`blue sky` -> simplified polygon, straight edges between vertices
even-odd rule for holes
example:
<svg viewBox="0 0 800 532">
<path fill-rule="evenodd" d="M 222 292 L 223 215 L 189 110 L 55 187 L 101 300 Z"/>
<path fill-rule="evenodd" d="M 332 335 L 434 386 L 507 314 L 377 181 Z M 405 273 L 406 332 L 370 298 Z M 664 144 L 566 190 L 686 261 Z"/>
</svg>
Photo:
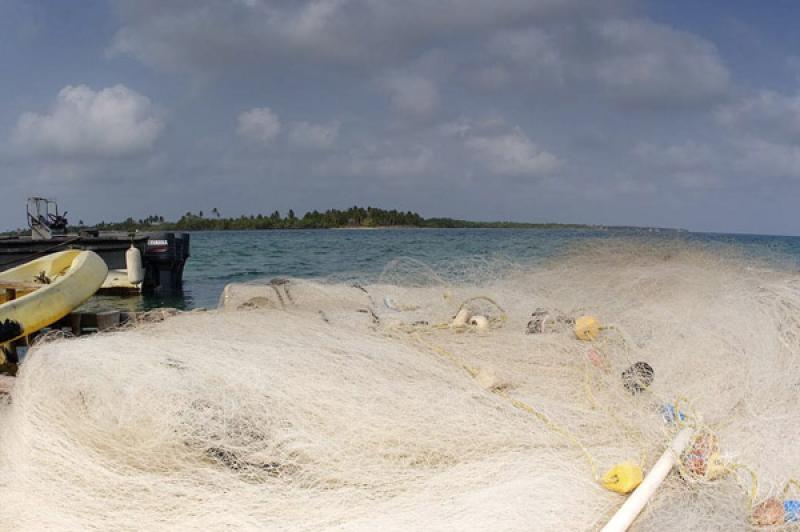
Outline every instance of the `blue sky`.
<svg viewBox="0 0 800 532">
<path fill-rule="evenodd" d="M 76 221 L 93 222 L 159 214 L 172 219 L 185 212 L 218 208 L 224 215 L 365 205 L 415 210 L 424 215 L 478 219 L 682 227 L 702 231 L 800 234 L 797 200 L 800 196 L 800 38 L 794 25 L 800 12 L 797 2 L 641 2 L 633 0 L 313 0 L 130 0 L 63 2 L 0 0 L 0 176 L 4 189 L 0 229 L 21 226 L 24 199 L 32 194 L 56 197 Z"/>
</svg>

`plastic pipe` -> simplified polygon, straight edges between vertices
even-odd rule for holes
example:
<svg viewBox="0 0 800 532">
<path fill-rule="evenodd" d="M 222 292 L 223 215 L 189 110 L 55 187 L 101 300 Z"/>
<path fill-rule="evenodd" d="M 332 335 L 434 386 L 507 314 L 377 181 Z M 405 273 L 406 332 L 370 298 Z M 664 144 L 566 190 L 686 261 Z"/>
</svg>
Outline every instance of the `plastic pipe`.
<svg viewBox="0 0 800 532">
<path fill-rule="evenodd" d="M 633 522 L 673 468 L 677 459 L 691 440 L 693 430 L 687 427 L 680 431 L 673 441 L 671 445 L 662 455 L 642 482 L 632 493 L 607 524 L 603 527 L 602 532 L 625 532 Z"/>
</svg>

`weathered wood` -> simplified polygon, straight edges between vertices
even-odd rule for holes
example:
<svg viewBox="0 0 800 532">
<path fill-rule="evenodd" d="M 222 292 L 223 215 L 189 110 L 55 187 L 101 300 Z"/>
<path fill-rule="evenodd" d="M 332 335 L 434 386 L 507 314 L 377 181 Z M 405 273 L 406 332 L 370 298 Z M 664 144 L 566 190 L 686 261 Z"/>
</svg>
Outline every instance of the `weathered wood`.
<svg viewBox="0 0 800 532">
<path fill-rule="evenodd" d="M 49 327 L 53 329 L 69 329 L 76 336 L 94 332 L 114 329 L 121 326 L 142 324 L 162 321 L 180 312 L 175 308 L 159 308 L 148 311 L 120 311 L 114 310 L 96 313 L 92 312 L 73 312 Z M 199 311 L 206 309 L 195 309 Z"/>
<path fill-rule="evenodd" d="M 107 312 L 96 313 L 97 325 L 97 330 L 102 331 L 118 327 L 120 324 L 120 311 L 107 311 Z"/>
<path fill-rule="evenodd" d="M 73 312 L 69 316 L 70 326 L 72 333 L 76 336 L 80 336 L 82 331 L 81 325 L 82 319 L 82 313 Z"/>
<path fill-rule="evenodd" d="M 12 290 L 19 291 L 32 291 L 36 290 L 40 288 L 45 285 L 31 281 L 22 281 L 0 280 L 0 289 Z"/>
</svg>

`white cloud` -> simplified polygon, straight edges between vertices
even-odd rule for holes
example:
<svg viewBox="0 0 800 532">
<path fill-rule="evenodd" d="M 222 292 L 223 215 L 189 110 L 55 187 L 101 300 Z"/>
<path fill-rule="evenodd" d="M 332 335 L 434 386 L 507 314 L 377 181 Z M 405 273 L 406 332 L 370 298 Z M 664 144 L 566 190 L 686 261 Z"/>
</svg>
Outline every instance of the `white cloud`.
<svg viewBox="0 0 800 532">
<path fill-rule="evenodd" d="M 350 158 L 340 167 L 346 174 L 367 177 L 377 177 L 387 179 L 405 178 L 428 175 L 431 173 L 434 160 L 433 153 L 429 148 L 420 146 L 411 146 L 399 148 L 391 145 L 383 145 L 381 146 L 372 146 L 352 154 Z"/>
<path fill-rule="evenodd" d="M 339 124 L 337 123 L 327 125 L 321 124 L 316 124 L 304 121 L 295 122 L 291 125 L 288 139 L 291 144 L 300 148 L 321 149 L 326 149 L 330 148 L 335 144 L 339 130 Z"/>
<path fill-rule="evenodd" d="M 775 143 L 759 139 L 753 139 L 745 141 L 736 142 L 737 154 L 734 164 L 736 170 L 745 174 L 752 178 L 760 179 L 764 177 L 773 177 L 795 179 L 800 179 L 800 146 Z"/>
<path fill-rule="evenodd" d="M 553 154 L 539 147 L 518 127 L 510 127 L 502 118 L 494 117 L 478 120 L 471 120 L 463 117 L 456 120 L 439 125 L 436 130 L 440 136 L 455 140 L 460 146 L 461 159 L 473 159 L 495 175 L 516 176 L 538 176 L 547 175 L 564 163 Z"/>
<path fill-rule="evenodd" d="M 270 144 L 279 134 L 281 130 L 281 123 L 279 118 L 269 107 L 258 107 L 241 113 L 238 118 L 237 132 L 243 137 L 253 142 L 264 144 Z"/>
<path fill-rule="evenodd" d="M 496 90 L 509 85 L 513 78 L 512 72 L 507 66 L 499 64 L 491 64 L 477 67 L 471 70 L 468 70 L 465 74 L 466 79 L 471 82 L 480 89 L 491 91 Z"/>
<path fill-rule="evenodd" d="M 78 158 L 110 158 L 127 156 L 151 150 L 164 127 L 164 123 L 148 98 L 122 85 L 118 85 L 96 91 L 84 85 L 65 87 L 59 92 L 55 103 L 48 113 L 41 114 L 29 112 L 20 116 L 12 135 L 12 141 L 22 151 L 33 155 Z"/>
<path fill-rule="evenodd" d="M 790 143 L 800 144 L 800 95 L 787 96 L 768 90 L 763 90 L 719 108 L 716 113 L 717 120 L 722 124 L 740 131 L 745 130 L 750 131 L 760 136 L 765 136 Z"/>
<path fill-rule="evenodd" d="M 657 104 L 662 101 L 668 105 L 675 103 L 687 104 L 703 103 L 720 96 L 728 89 L 729 74 L 713 44 L 696 36 L 645 20 L 612 20 L 600 24 L 598 35 L 608 51 L 597 60 L 595 67 L 596 77 L 613 94 L 627 102 Z"/>
<path fill-rule="evenodd" d="M 709 146 L 696 142 L 688 141 L 682 144 L 662 146 L 647 143 L 638 143 L 634 149 L 635 155 L 644 162 L 653 167 L 657 167 L 673 171 L 688 171 L 708 168 L 717 162 L 714 152 Z"/>
<path fill-rule="evenodd" d="M 785 95 L 769 90 L 760 90 L 745 95 L 716 109 L 714 115 L 718 124 L 722 126 L 721 135 L 725 155 L 718 158 L 716 165 L 721 175 L 734 176 L 739 181 L 747 183 L 764 182 L 768 180 L 800 179 L 800 95 Z"/>
<path fill-rule="evenodd" d="M 564 163 L 555 155 L 539 147 L 520 129 L 511 127 L 499 118 L 476 120 L 461 118 L 455 121 L 413 128 L 413 135 L 408 135 L 408 128 L 395 129 L 386 140 L 373 141 L 364 136 L 349 151 L 337 150 L 329 152 L 315 166 L 315 174 L 331 176 L 344 176 L 400 180 L 404 183 L 420 183 L 420 177 L 429 183 L 449 183 L 456 186 L 463 186 L 471 182 L 475 175 L 480 174 L 502 177 L 545 177 Z"/>
<path fill-rule="evenodd" d="M 642 166 L 645 175 L 656 176 L 666 176 L 679 186 L 689 188 L 719 188 L 728 183 L 748 184 L 761 183 L 777 179 L 800 179 L 800 146 L 782 143 L 746 135 L 727 139 L 712 145 L 689 142 L 677 145 L 665 146 L 643 143 L 638 144 L 633 151 Z"/>
<path fill-rule="evenodd" d="M 533 27 L 521 30 L 507 30 L 499 32 L 488 42 L 485 65 L 477 67 L 471 77 L 484 86 L 489 85 L 484 79 L 491 72 L 503 73 L 496 79 L 508 85 L 507 77 L 526 82 L 536 87 L 568 87 L 576 90 L 593 91 L 599 89 L 604 96 L 622 104 L 653 107 L 671 107 L 703 104 L 719 98 L 727 92 L 729 85 L 729 73 L 713 44 L 699 37 L 648 20 L 611 18 L 585 23 L 564 24 L 545 29 Z"/>
<path fill-rule="evenodd" d="M 498 32 L 489 42 L 487 48 L 493 56 L 498 56 L 516 67 L 517 73 L 539 80 L 546 80 L 550 83 L 561 84 L 564 80 L 565 76 L 570 75 L 567 71 L 571 69 L 568 63 L 567 50 L 562 50 L 566 36 L 563 29 L 546 31 L 538 28 L 528 28 L 523 30 L 510 30 Z M 504 82 L 510 74 L 508 67 L 495 64 L 487 67 L 482 67 L 481 71 L 498 72 L 488 76 Z"/>
<path fill-rule="evenodd" d="M 497 117 L 480 120 L 472 120 L 465 117 L 460 117 L 459 119 L 441 124 L 437 129 L 442 136 L 458 137 L 463 139 L 478 132 L 496 132 L 507 131 L 508 127 L 503 119 Z"/>
<path fill-rule="evenodd" d="M 132 55 L 146 62 L 178 68 L 196 68 L 215 71 L 245 64 L 271 64 L 288 59 L 319 63 L 384 64 L 410 58 L 444 36 L 479 35 L 505 26 L 549 22 L 566 17 L 580 18 L 617 13 L 628 8 L 628 0 L 596 0 L 588 4 L 583 0 L 506 0 L 499 2 L 476 0 L 300 0 L 292 1 L 262 0 L 227 2 L 216 0 L 196 0 L 189 2 L 143 2 L 139 0 L 119 0 L 118 5 L 123 27 L 116 35 L 110 51 Z"/>
<path fill-rule="evenodd" d="M 655 176 L 664 175 L 681 187 L 688 188 L 711 188 L 718 187 L 723 184 L 723 180 L 720 176 L 726 174 L 730 178 L 730 167 L 726 157 L 719 154 L 720 146 L 714 147 L 702 143 L 691 141 L 687 141 L 681 144 L 663 146 L 647 143 L 640 143 L 635 146 L 633 153 L 639 159 L 647 175 Z"/>
<path fill-rule="evenodd" d="M 549 173 L 560 165 L 561 161 L 552 154 L 539 148 L 526 136 L 519 129 L 510 133 L 490 136 L 476 136 L 466 139 L 465 145 L 472 154 L 492 172 L 500 175 L 521 176 L 535 176 Z"/>
<path fill-rule="evenodd" d="M 431 80 L 415 75 L 394 74 L 383 78 L 382 83 L 383 88 L 390 96 L 392 105 L 396 111 L 406 116 L 421 117 L 429 116 L 438 108 L 440 99 L 438 88 Z"/>
</svg>

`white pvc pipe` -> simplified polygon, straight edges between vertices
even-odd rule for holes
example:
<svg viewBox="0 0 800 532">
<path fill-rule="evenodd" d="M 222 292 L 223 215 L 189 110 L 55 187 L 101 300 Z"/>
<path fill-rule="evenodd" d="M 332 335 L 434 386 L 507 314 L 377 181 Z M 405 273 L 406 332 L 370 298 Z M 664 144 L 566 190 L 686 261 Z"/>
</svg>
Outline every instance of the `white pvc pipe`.
<svg viewBox="0 0 800 532">
<path fill-rule="evenodd" d="M 687 427 L 680 431 L 673 441 L 672 445 L 665 451 L 642 482 L 631 494 L 625 502 L 606 525 L 601 532 L 625 532 L 633 522 L 670 472 L 676 461 L 690 441 L 694 431 Z"/>
</svg>

